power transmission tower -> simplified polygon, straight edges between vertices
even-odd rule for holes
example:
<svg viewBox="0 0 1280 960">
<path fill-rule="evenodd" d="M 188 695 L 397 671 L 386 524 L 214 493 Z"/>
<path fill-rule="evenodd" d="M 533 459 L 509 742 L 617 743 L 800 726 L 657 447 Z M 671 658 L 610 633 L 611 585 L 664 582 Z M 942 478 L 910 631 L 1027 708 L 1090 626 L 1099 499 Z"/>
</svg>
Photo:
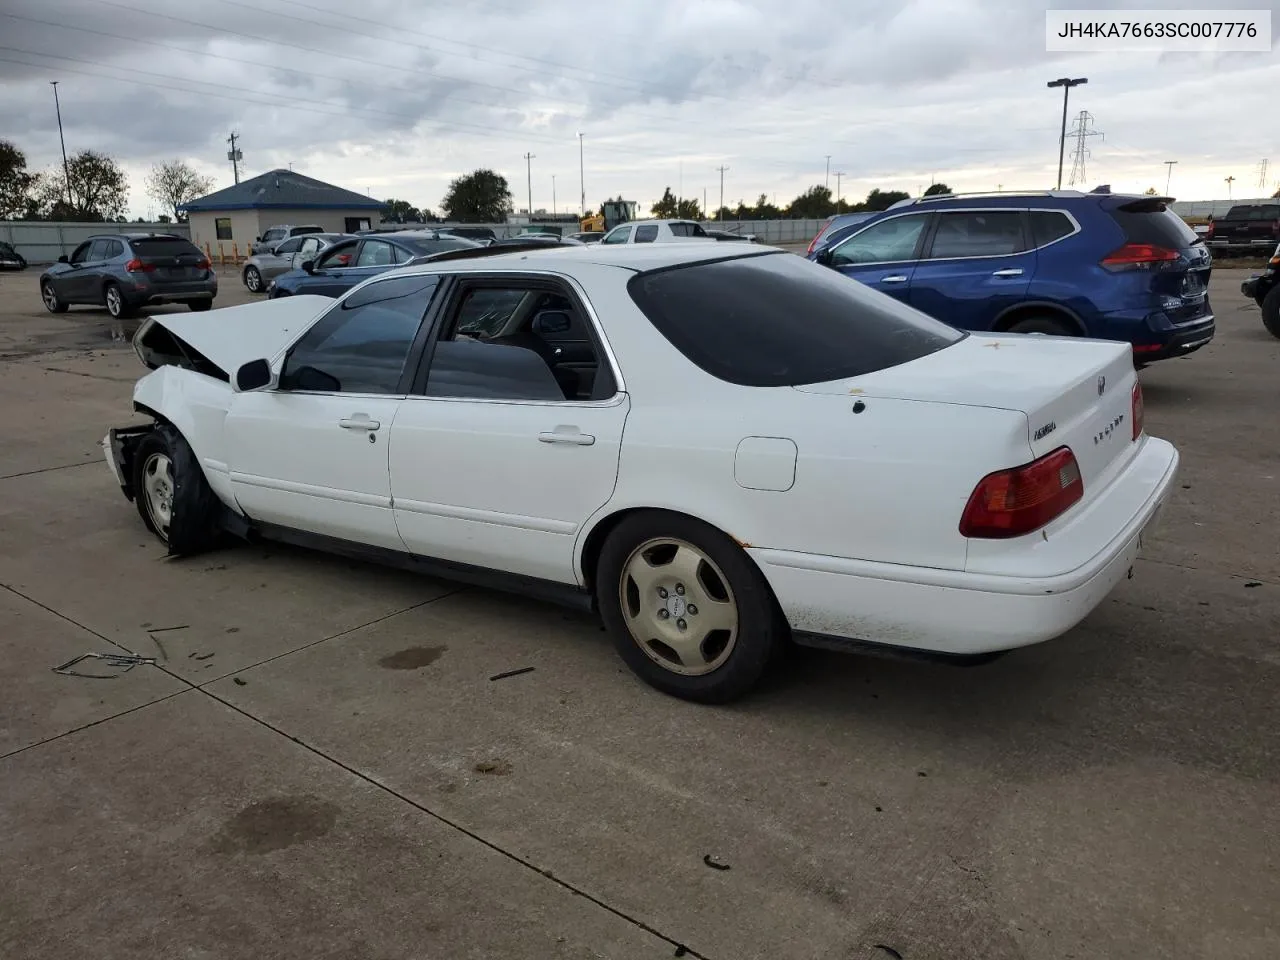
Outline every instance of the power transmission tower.
<svg viewBox="0 0 1280 960">
<path fill-rule="evenodd" d="M 724 207 L 724 203 L 723 199 L 724 193 L 724 174 L 729 168 L 724 165 L 716 168 L 720 175 L 720 210 L 722 211 Z M 718 214 L 719 218 L 722 219 L 722 214 Z"/>
<path fill-rule="evenodd" d="M 1077 116 L 1075 126 L 1067 135 L 1076 139 L 1076 145 L 1073 151 L 1073 164 L 1068 182 L 1071 187 L 1079 183 L 1083 185 L 1087 179 L 1086 162 L 1091 155 L 1087 145 L 1088 138 L 1105 136 L 1100 132 L 1089 128 L 1094 121 L 1094 118 L 1088 111 L 1082 110 Z"/>
<path fill-rule="evenodd" d="M 236 144 L 239 137 L 238 133 L 232 131 L 227 140 L 230 146 L 227 157 L 233 164 L 234 183 L 239 184 L 239 174 L 238 167 L 239 163 L 242 159 L 242 152 L 237 148 Z"/>
<path fill-rule="evenodd" d="M 1259 164 L 1259 175 L 1258 186 L 1265 191 L 1267 184 L 1267 180 L 1268 158 L 1263 158 Z"/>
</svg>

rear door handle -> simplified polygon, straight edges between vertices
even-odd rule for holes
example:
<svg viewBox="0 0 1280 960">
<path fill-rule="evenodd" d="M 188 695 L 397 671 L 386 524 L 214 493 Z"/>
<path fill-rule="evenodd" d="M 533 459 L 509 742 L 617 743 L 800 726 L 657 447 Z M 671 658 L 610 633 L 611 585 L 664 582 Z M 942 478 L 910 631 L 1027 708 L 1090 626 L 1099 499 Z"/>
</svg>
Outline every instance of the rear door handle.
<svg viewBox="0 0 1280 960">
<path fill-rule="evenodd" d="M 1023 275 L 1024 272 L 1022 268 L 1006 268 L 994 272 L 991 276 L 998 277 L 1014 277 Z"/>
<path fill-rule="evenodd" d="M 370 419 L 366 416 L 357 416 L 350 418 L 344 418 L 339 421 L 339 427 L 346 429 L 353 429 L 360 430 L 375 431 L 380 428 L 380 421 Z"/>
<path fill-rule="evenodd" d="M 908 277 L 904 275 L 894 275 L 881 278 L 880 283 L 902 283 L 907 281 Z"/>
<path fill-rule="evenodd" d="M 582 433 L 573 428 L 567 428 L 547 432 L 543 432 L 538 435 L 538 440 L 544 443 L 578 445 L 593 445 L 596 438 L 592 435 Z"/>
</svg>

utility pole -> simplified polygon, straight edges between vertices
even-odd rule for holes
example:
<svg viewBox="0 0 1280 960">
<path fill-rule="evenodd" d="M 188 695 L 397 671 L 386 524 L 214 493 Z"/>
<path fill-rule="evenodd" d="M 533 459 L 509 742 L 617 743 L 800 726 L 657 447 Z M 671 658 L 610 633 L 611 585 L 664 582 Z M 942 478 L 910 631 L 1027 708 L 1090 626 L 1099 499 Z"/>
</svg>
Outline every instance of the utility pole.
<svg viewBox="0 0 1280 960">
<path fill-rule="evenodd" d="M 536 156 L 527 152 L 524 156 L 527 166 L 528 212 L 530 223 L 532 222 L 533 213 L 532 200 L 531 177 L 531 161 Z"/>
<path fill-rule="evenodd" d="M 1166 182 L 1166 188 L 1165 195 L 1168 196 L 1170 191 L 1172 167 L 1179 161 L 1173 160 L 1175 161 L 1164 161 L 1165 164 L 1168 170 Z"/>
<path fill-rule="evenodd" d="M 238 165 L 242 158 L 242 152 L 237 148 L 236 143 L 240 136 L 233 130 L 226 141 L 230 144 L 230 148 L 227 154 L 227 159 L 232 162 L 234 182 L 239 183 L 239 176 Z"/>
<path fill-rule="evenodd" d="M 841 193 L 841 181 L 845 173 L 841 171 L 836 171 L 835 176 L 837 181 L 836 202 L 836 212 L 839 213 Z"/>
<path fill-rule="evenodd" d="M 1259 179 L 1258 184 L 1259 188 L 1265 191 L 1267 184 L 1267 178 L 1268 158 L 1263 158 L 1259 164 Z"/>
<path fill-rule="evenodd" d="M 63 130 L 60 112 L 60 103 L 57 88 L 59 81 L 51 81 L 55 98 L 55 103 L 64 169 L 64 177 L 67 194 L 68 208 L 74 208 L 69 171 L 69 165 L 67 160 Z"/>
<path fill-rule="evenodd" d="M 557 214 L 557 209 L 556 188 L 555 183 L 556 179 L 556 175 L 553 174 L 551 178 L 552 179 L 553 193 L 553 219 L 555 219 Z"/>
<path fill-rule="evenodd" d="M 704 218 L 709 219 L 707 216 L 707 192 L 704 186 L 704 198 L 702 208 Z"/>
<path fill-rule="evenodd" d="M 826 165 L 826 171 L 824 181 L 824 188 L 829 191 L 830 169 L 830 163 L 831 155 L 825 155 Z"/>
<path fill-rule="evenodd" d="M 720 175 L 720 200 L 718 214 L 718 218 L 722 220 L 722 214 L 724 207 L 724 174 L 729 168 L 724 165 L 719 166 L 717 169 Z"/>
<path fill-rule="evenodd" d="M 1064 91 L 1064 96 L 1060 140 L 1060 150 L 1057 189 L 1061 191 L 1063 167 L 1065 154 L 1066 125 L 1069 94 L 1069 90 L 1073 87 L 1088 83 L 1087 78 L 1060 78 L 1047 83 L 1048 88 L 1062 87 Z"/>
<path fill-rule="evenodd" d="M 581 195 L 580 199 L 582 216 L 586 216 L 584 167 L 583 156 L 583 133 L 579 131 L 577 134 L 580 146 L 580 187 Z"/>
<path fill-rule="evenodd" d="M 1083 109 L 1078 116 L 1076 125 L 1069 134 L 1076 139 L 1076 146 L 1073 152 L 1073 165 L 1068 185 L 1074 186 L 1078 183 L 1084 185 L 1087 179 L 1086 166 L 1086 161 L 1090 155 L 1087 145 L 1087 138 L 1097 136 L 1105 136 L 1099 132 L 1089 130 L 1089 126 L 1094 120 L 1093 116 Z"/>
<path fill-rule="evenodd" d="M 1224 179 L 1228 186 L 1229 200 L 1232 198 L 1232 184 L 1236 178 L 1232 175 L 1231 175 Z"/>
</svg>

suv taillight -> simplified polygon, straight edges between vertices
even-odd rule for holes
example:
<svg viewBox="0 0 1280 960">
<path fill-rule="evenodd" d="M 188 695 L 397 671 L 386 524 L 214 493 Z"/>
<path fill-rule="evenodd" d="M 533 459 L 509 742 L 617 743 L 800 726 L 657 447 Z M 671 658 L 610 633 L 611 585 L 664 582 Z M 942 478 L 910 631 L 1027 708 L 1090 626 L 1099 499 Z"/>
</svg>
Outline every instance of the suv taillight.
<svg viewBox="0 0 1280 960">
<path fill-rule="evenodd" d="M 125 268 L 127 272 L 134 273 L 141 272 L 148 273 L 156 270 L 156 266 L 151 263 L 147 263 L 138 258 L 134 258 L 126 263 Z"/>
<path fill-rule="evenodd" d="M 1078 464 L 1071 450 L 1064 446 L 1026 465 L 990 474 L 980 481 L 968 501 L 959 526 L 960 534 L 970 538 L 1003 539 L 1021 536 L 1043 527 L 1080 500 L 1083 495 L 1083 483 Z"/>
<path fill-rule="evenodd" d="M 1153 244 L 1137 243 L 1127 243 L 1109 254 L 1100 261 L 1100 266 L 1112 272 L 1119 272 L 1135 270 L 1148 270 L 1161 264 L 1180 260 L 1180 254 L 1176 251 Z"/>
<path fill-rule="evenodd" d="M 1208 227 L 1206 235 L 1206 239 L 1213 239 L 1215 230 L 1215 224 L 1213 220 L 1209 220 Z"/>
<path fill-rule="evenodd" d="M 1145 406 L 1141 383 L 1135 382 L 1131 395 L 1132 440 L 1138 440 L 1144 429 Z"/>
<path fill-rule="evenodd" d="M 806 256 L 812 253 L 816 245 L 822 234 L 821 229 L 811 241 L 806 251 Z"/>
<path fill-rule="evenodd" d="M 203 258 L 195 264 L 195 269 L 207 271 L 211 269 L 211 264 L 208 258 Z"/>
</svg>

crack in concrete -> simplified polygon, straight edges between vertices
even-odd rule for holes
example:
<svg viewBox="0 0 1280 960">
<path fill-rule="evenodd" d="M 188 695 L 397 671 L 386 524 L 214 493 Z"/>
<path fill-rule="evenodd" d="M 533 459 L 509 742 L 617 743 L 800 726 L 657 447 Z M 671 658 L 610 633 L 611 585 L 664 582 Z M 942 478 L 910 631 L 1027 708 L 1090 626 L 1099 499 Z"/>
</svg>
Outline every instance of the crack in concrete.
<svg viewBox="0 0 1280 960">
<path fill-rule="evenodd" d="M 61 368 L 45 366 L 43 369 L 50 372 L 55 372 L 64 374 L 123 383 L 137 383 L 137 377 L 120 377 L 80 371 L 69 370 Z"/>
<path fill-rule="evenodd" d="M 81 462 L 42 468 L 0 476 L 0 480 L 4 480 L 40 474 L 42 473 L 79 467 L 88 465 L 97 464 L 99 461 L 95 459 L 89 459 Z"/>
</svg>

